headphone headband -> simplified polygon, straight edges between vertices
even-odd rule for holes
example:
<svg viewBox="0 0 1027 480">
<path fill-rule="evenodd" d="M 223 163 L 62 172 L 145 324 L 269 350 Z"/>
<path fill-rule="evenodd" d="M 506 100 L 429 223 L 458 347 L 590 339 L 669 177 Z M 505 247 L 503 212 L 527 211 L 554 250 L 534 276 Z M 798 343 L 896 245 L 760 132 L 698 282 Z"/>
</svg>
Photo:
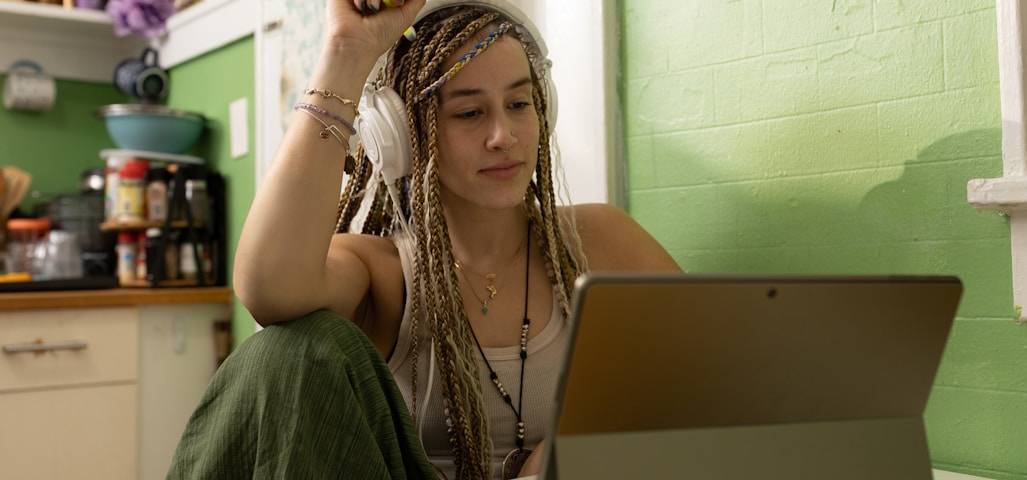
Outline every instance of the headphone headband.
<svg viewBox="0 0 1027 480">
<path fill-rule="evenodd" d="M 428 0 L 416 17 L 413 23 L 414 27 L 427 16 L 436 11 L 453 6 L 478 6 L 497 11 L 511 20 L 522 36 L 526 36 L 525 40 L 534 43 L 543 57 L 548 57 L 548 51 L 541 34 L 529 17 L 517 6 L 507 0 Z"/>
<path fill-rule="evenodd" d="M 412 170 L 412 150 L 405 104 L 397 93 L 388 86 L 375 87 L 374 79 L 380 66 L 376 66 L 364 87 L 355 126 L 367 157 L 382 174 L 387 184 L 391 185 L 396 179 L 408 175 Z M 415 19 L 413 26 L 416 32 L 417 25 L 428 15 L 445 8 L 455 6 L 476 6 L 495 11 L 504 16 L 511 22 L 523 41 L 534 45 L 541 57 L 530 62 L 535 73 L 541 76 L 544 83 L 548 102 L 548 124 L 550 129 L 554 129 L 556 117 L 556 92 L 549 76 L 551 63 L 548 59 L 547 49 L 537 28 L 520 8 L 505 0 L 428 0 Z M 385 53 L 379 60 L 379 65 L 383 65 L 389 53 Z"/>
</svg>

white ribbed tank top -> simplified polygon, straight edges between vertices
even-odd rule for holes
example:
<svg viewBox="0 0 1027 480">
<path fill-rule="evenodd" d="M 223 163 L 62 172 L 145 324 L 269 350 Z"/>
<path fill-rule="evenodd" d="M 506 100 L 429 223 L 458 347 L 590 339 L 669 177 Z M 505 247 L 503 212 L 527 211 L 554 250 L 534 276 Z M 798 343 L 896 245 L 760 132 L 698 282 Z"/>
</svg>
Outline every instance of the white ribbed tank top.
<svg viewBox="0 0 1027 480">
<path fill-rule="evenodd" d="M 569 328 L 556 299 L 554 287 L 553 311 L 547 326 L 527 343 L 528 354 L 525 364 L 525 388 L 521 410 L 525 426 L 525 448 L 531 448 L 548 436 L 555 405 L 555 394 L 569 340 Z M 429 325 L 421 325 L 419 336 L 417 415 L 415 425 L 429 460 L 451 480 L 456 478 L 447 430 L 443 396 L 431 349 Z M 489 379 L 485 362 L 479 357 L 484 402 L 493 444 L 492 463 L 492 479 L 499 479 L 502 472 L 502 462 L 508 453 L 516 447 L 516 417 Z M 410 322 L 411 306 L 408 300 L 405 305 L 397 343 L 388 364 L 409 408 L 412 396 L 411 339 Z M 483 348 L 487 359 L 516 405 L 520 394 L 520 347 Z M 411 260 L 400 244 L 399 249 L 408 299 L 413 288 Z M 429 370 L 431 370 L 431 385 L 429 391 Z M 405 240 L 396 237 L 397 244 Z"/>
</svg>

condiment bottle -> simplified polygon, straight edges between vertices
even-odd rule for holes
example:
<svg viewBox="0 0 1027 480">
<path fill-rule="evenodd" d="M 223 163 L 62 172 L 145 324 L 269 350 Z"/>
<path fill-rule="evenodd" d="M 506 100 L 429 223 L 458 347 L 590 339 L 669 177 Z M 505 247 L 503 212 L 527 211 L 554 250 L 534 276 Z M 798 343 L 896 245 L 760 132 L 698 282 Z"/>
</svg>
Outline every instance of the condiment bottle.
<svg viewBox="0 0 1027 480">
<path fill-rule="evenodd" d="M 196 251 L 193 244 L 188 240 L 182 240 L 180 247 L 179 255 L 180 265 L 179 271 L 183 280 L 196 280 L 198 277 L 198 273 L 199 267 L 196 261 Z"/>
<path fill-rule="evenodd" d="M 147 234 L 144 232 L 136 232 L 136 263 L 135 276 L 136 280 L 145 281 L 148 277 L 148 261 Z"/>
<path fill-rule="evenodd" d="M 168 206 L 168 185 L 169 173 L 167 169 L 162 167 L 156 167 L 148 169 L 145 190 L 146 218 L 151 221 L 163 221 L 167 218 Z"/>
<path fill-rule="evenodd" d="M 146 256 L 145 279 L 151 281 L 155 279 L 162 280 L 165 278 L 156 278 L 158 266 L 160 267 L 162 277 L 168 275 L 167 266 L 163 263 L 165 257 L 158 255 L 158 248 L 161 237 L 161 228 L 148 228 L 145 232 L 145 246 Z"/>
<path fill-rule="evenodd" d="M 119 281 L 123 286 L 134 283 L 136 279 L 136 271 L 137 267 L 136 262 L 137 243 L 136 234 L 132 232 L 120 232 L 118 235 L 118 243 L 116 244 L 117 264 L 117 272 Z"/>
<path fill-rule="evenodd" d="M 117 220 L 119 207 L 118 196 L 120 173 L 125 164 L 131 158 L 112 156 L 107 159 L 107 164 L 105 170 L 105 193 L 104 218 L 108 220 Z"/>
<path fill-rule="evenodd" d="M 139 221 L 144 219 L 144 185 L 146 173 L 148 169 L 148 162 L 141 160 L 128 160 L 119 172 L 118 197 L 118 221 Z"/>
<path fill-rule="evenodd" d="M 206 225 L 207 219 L 207 199 L 206 180 L 198 178 L 194 178 L 185 180 L 185 194 L 188 205 L 193 221 Z"/>
</svg>

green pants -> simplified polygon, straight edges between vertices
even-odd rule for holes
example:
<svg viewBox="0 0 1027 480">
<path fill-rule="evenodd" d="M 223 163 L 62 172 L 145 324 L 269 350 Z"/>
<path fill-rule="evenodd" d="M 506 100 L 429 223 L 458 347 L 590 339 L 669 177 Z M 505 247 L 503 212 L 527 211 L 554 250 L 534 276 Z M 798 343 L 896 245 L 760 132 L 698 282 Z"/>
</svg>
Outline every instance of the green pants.
<svg viewBox="0 0 1027 480">
<path fill-rule="evenodd" d="M 313 479 L 336 478 L 359 479 L 434 479 L 433 469 L 423 451 L 405 403 L 384 360 L 363 333 L 350 322 L 323 310 L 292 321 L 272 326 L 253 335 L 231 354 L 217 371 L 195 412 L 191 416 L 174 456 L 168 479 Z"/>
</svg>

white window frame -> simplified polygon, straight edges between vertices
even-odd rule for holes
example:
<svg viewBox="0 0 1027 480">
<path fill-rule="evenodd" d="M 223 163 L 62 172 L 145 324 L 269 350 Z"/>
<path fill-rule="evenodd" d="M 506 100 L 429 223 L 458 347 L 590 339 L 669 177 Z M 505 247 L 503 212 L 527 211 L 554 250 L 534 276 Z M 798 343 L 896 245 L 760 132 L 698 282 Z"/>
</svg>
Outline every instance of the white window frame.
<svg viewBox="0 0 1027 480">
<path fill-rule="evenodd" d="M 996 14 L 998 26 L 998 47 L 1001 103 L 1003 176 L 999 178 L 969 180 L 967 188 L 968 202 L 979 210 L 995 210 L 1010 216 L 1013 299 L 1017 309 L 1027 304 L 1027 120 L 1025 100 L 1025 88 L 1027 81 L 1024 70 L 1024 59 L 1027 52 L 1027 20 L 1024 7 L 1019 0 L 996 0 Z M 1020 312 L 1018 323 L 1027 322 L 1027 316 Z"/>
</svg>

